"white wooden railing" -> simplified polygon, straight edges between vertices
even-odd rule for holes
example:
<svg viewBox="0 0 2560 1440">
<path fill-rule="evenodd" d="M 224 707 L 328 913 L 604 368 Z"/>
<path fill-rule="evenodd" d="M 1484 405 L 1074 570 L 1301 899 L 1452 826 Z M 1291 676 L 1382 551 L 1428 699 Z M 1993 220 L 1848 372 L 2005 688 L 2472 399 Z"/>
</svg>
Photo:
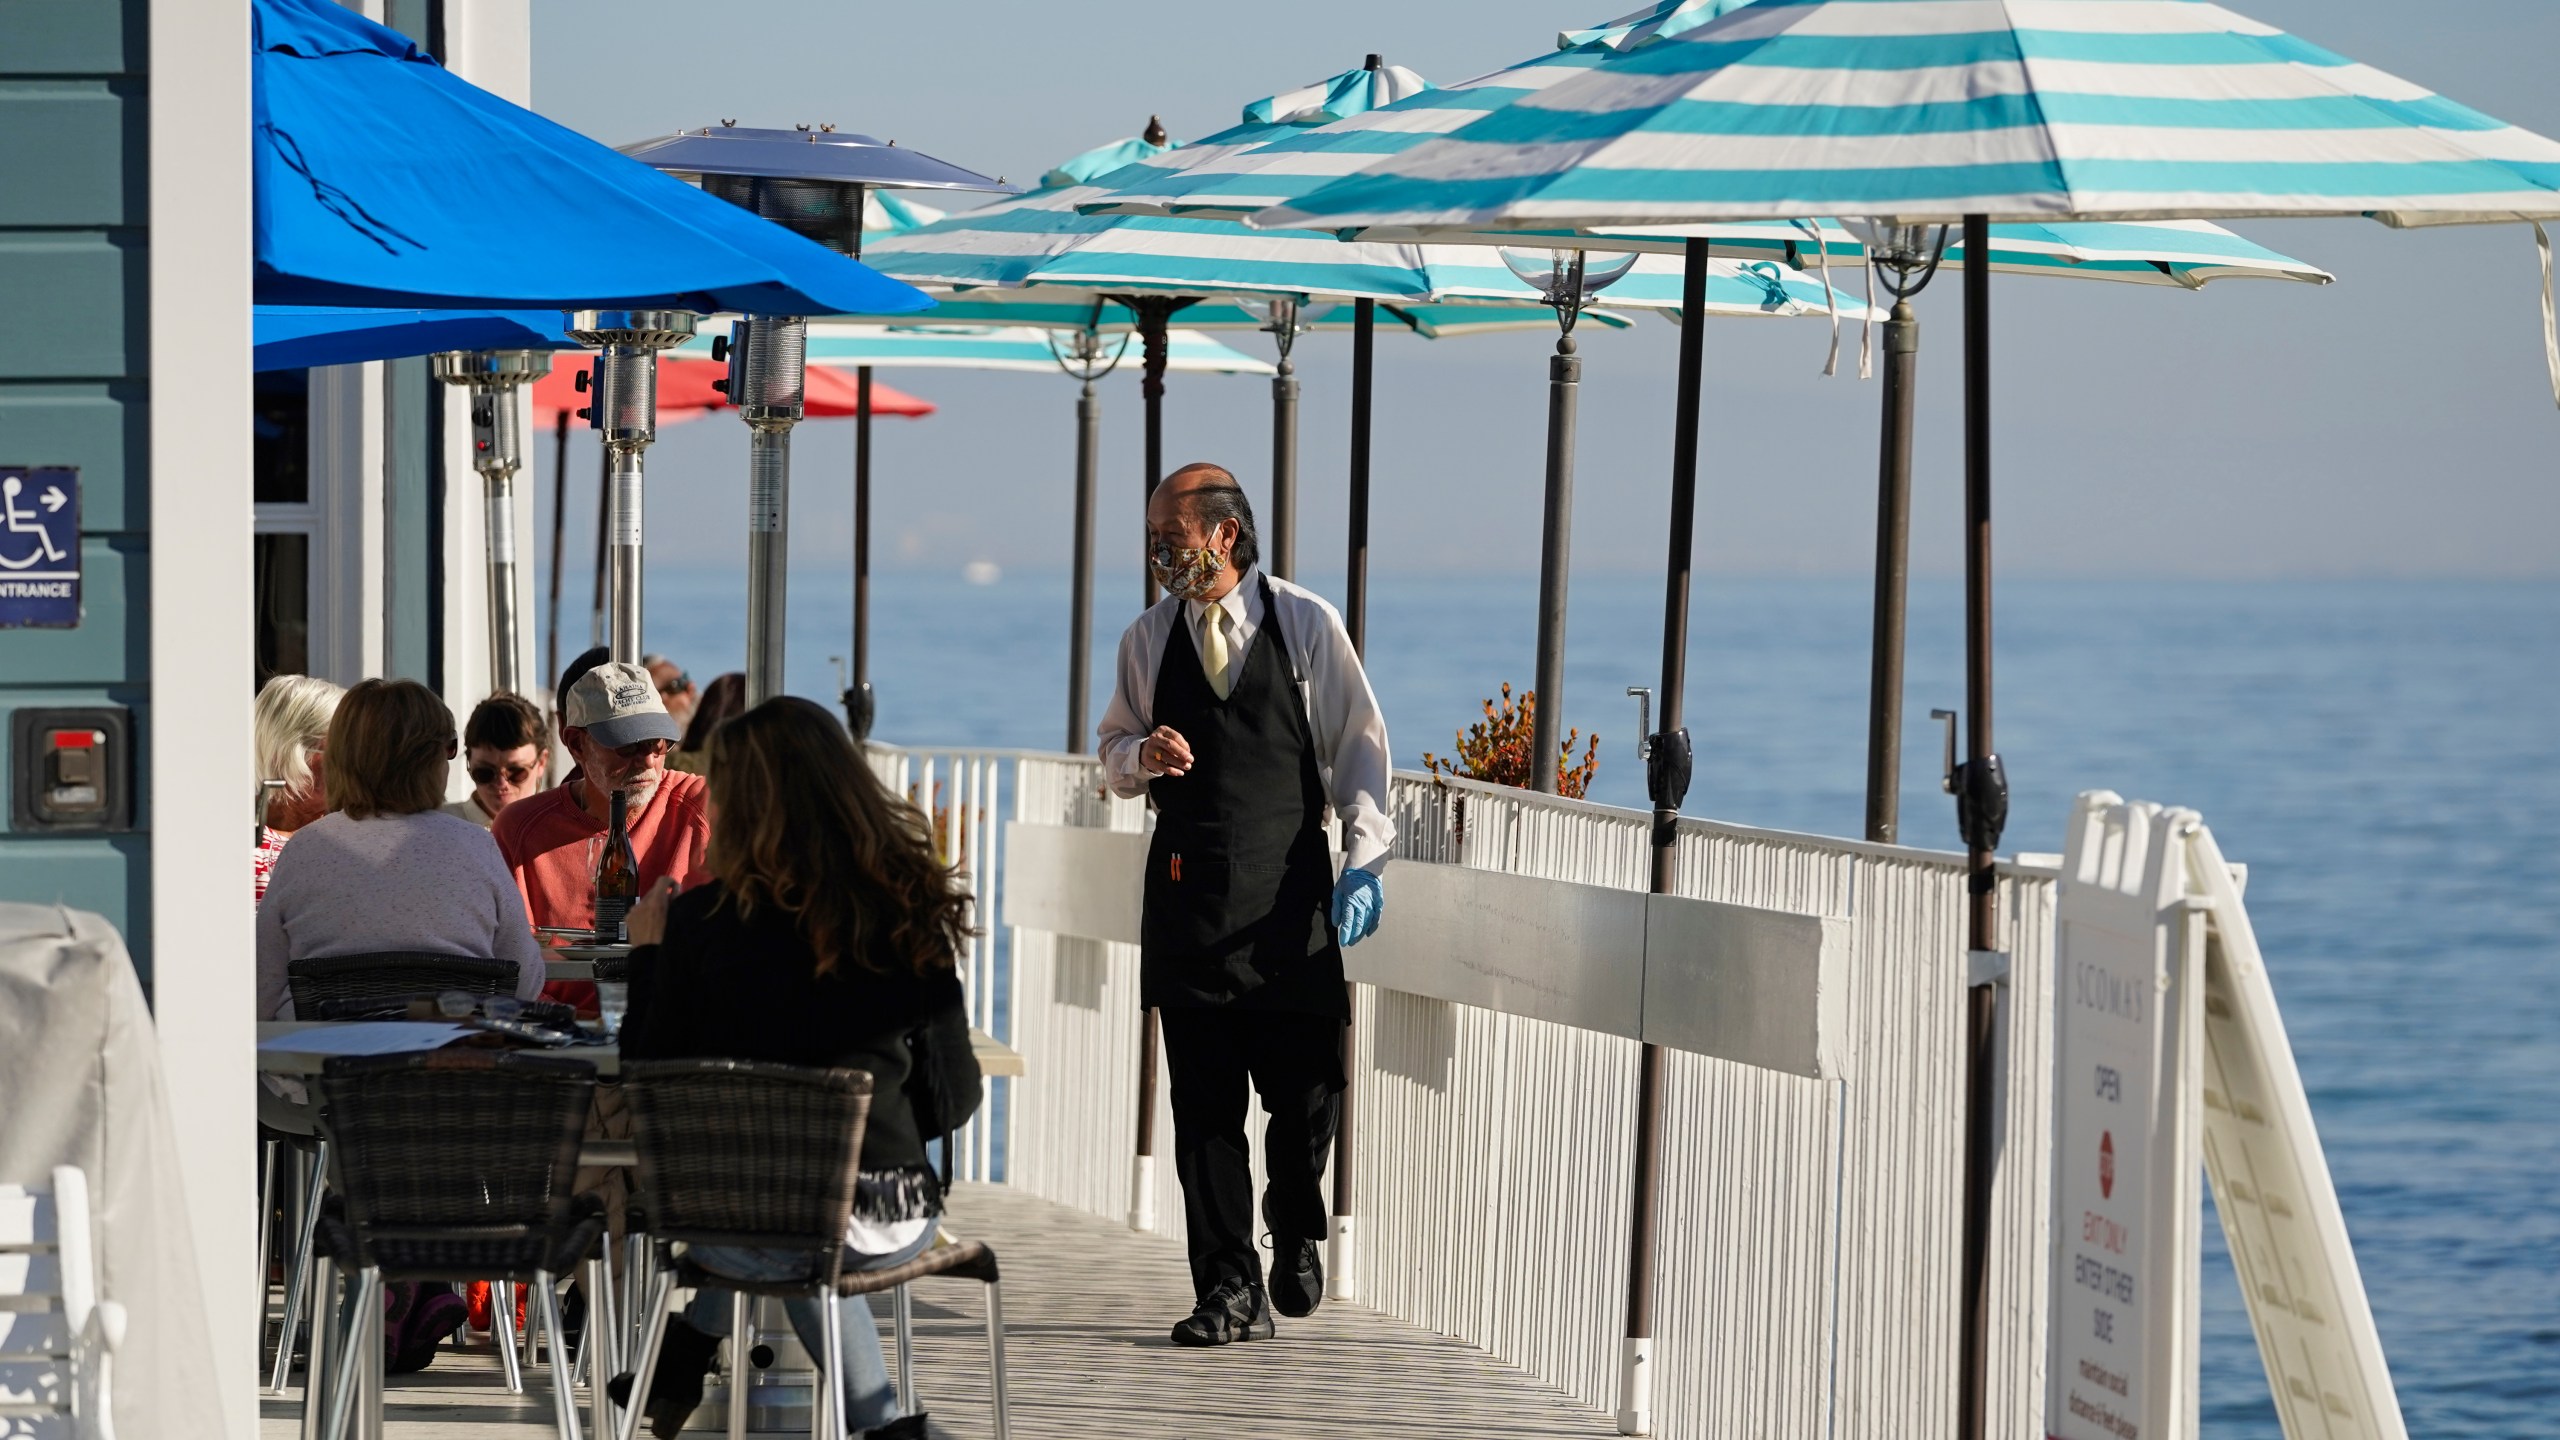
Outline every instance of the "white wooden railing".
<svg viewBox="0 0 2560 1440">
<path fill-rule="evenodd" d="M 1967 953 L 1962 856 L 1691 820 L 1681 822 L 1677 896 L 1824 921 L 1824 1058 L 1793 1073 L 1674 1048 L 1667 1065 L 1655 1287 L 1654 1433 L 1673 1436 L 1936 1437 L 1954 1432 L 1963 1103 L 1960 1020 Z M 1355 1247 L 1337 1293 L 1488 1349 L 1600 1410 L 1617 1403 L 1640 1043 L 1632 1033 L 1558 1023 L 1552 1006 L 1432 998 L 1480 993 L 1486 968 L 1539 966 L 1544 955 L 1434 955 L 1396 899 L 1428 889 L 1418 868 L 1389 868 L 1386 918 L 1401 988 L 1358 987 L 1354 1076 Z M 874 749 L 875 765 L 901 791 L 928 796 L 936 779 L 962 797 L 963 839 L 988 936 L 968 959 L 977 1021 L 1023 1054 L 1028 1074 L 968 1139 L 965 1170 L 1113 1219 L 1130 1214 L 1141 1025 L 1135 945 L 1095 935 L 1125 935 L 1144 806 L 1104 796 L 1093 761 L 1053 753 Z M 2013 865 L 2001 871 L 2002 933 L 2013 957 L 2001 1028 L 2002 1155 L 1994 1200 L 1990 1367 L 1994 1437 L 2041 1435 L 2052 872 Z M 1441 865 L 1623 893 L 1645 889 L 1649 817 L 1632 811 L 1402 772 L 1393 781 L 1398 866 Z M 1006 926 L 1005 863 L 1023 895 L 1095 914 L 1080 934 Z M 1168 1164 L 1154 1176 L 1156 1228 L 1180 1233 L 1180 1198 Z M 1035 830 L 1020 861 L 995 842 L 1000 814 Z M 1060 854 L 1113 857 L 1090 875 L 1056 873 Z M 1048 826 L 1087 832 L 1084 850 L 1060 851 Z M 1158 1148 L 1170 1150 L 1171 1111 L 1158 1092 Z"/>
</svg>

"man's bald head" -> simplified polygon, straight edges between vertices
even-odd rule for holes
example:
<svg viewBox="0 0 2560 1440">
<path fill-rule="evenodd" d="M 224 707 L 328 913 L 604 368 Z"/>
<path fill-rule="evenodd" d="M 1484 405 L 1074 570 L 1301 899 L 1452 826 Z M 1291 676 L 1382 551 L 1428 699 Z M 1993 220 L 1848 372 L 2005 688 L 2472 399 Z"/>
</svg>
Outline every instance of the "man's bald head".
<svg viewBox="0 0 2560 1440">
<path fill-rule="evenodd" d="M 1210 462 L 1190 462 L 1176 469 L 1163 480 L 1163 488 L 1182 494 L 1196 489 L 1216 486 L 1237 487 L 1238 483 L 1232 473 L 1223 467 Z"/>
<path fill-rule="evenodd" d="M 1259 563 L 1258 534 L 1249 501 L 1231 471 L 1212 462 L 1191 462 L 1172 471 L 1158 487 L 1146 510 L 1150 537 L 1182 546 L 1215 545 L 1228 550 L 1230 566 L 1237 574 Z M 1219 531 L 1232 521 L 1233 530 L 1222 538 Z"/>
</svg>

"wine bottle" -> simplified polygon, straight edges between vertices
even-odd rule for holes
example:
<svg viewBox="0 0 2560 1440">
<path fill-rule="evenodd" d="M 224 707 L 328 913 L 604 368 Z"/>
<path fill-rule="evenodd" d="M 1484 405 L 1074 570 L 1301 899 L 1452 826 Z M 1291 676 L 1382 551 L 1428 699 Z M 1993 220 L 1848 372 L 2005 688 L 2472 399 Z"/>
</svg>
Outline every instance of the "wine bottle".
<svg viewBox="0 0 2560 1440">
<path fill-rule="evenodd" d="M 610 792 L 610 826 L 596 872 L 595 911 L 594 929 L 600 942 L 621 943 L 626 939 L 625 924 L 628 912 L 639 895 L 640 882 L 636 858 L 629 837 L 627 815 L 627 792 L 618 788 Z"/>
</svg>

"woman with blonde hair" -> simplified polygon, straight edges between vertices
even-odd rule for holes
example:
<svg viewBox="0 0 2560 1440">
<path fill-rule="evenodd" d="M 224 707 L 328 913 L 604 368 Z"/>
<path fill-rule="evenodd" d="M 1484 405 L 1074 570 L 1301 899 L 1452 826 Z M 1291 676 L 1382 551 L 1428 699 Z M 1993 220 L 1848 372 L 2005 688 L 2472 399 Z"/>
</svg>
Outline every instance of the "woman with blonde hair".
<svg viewBox="0 0 2560 1440">
<path fill-rule="evenodd" d="M 451 713 L 432 691 L 414 681 L 372 679 L 347 690 L 328 729 L 325 786 L 330 812 L 300 829 L 295 842 L 278 858 L 257 922 L 258 1019 L 292 1019 L 287 967 L 296 959 L 404 951 L 511 961 L 518 966 L 517 996 L 530 1000 L 540 992 L 546 970 L 519 892 L 487 830 L 442 811 L 447 775 L 458 745 Z"/>
<path fill-rule="evenodd" d="M 938 855 L 927 818 L 882 786 L 832 713 L 805 699 L 779 696 L 719 725 L 709 737 L 710 881 L 680 895 L 664 880 L 630 914 L 632 988 L 620 1045 L 625 1058 L 732 1058 L 869 1071 L 874 1085 L 844 1263 L 847 1270 L 900 1264 L 930 1246 L 943 1196 L 926 1151 L 974 1112 L 982 1092 L 955 965 L 970 924 L 970 898 Z M 851 1430 L 876 1436 L 924 1435 L 922 1415 L 900 1416 L 867 1302 L 838 1299 L 842 1355 L 827 1356 L 816 1301 L 786 1302 L 795 1329 L 821 1364 L 842 1364 Z M 674 1437 L 699 1400 L 716 1337 L 728 1331 L 729 1293 L 706 1288 L 681 1318 L 671 1319 L 644 1410 L 657 1436 Z M 786 1277 L 806 1258 L 743 1247 L 694 1247 L 692 1257 L 707 1269 L 747 1281 Z"/>
<path fill-rule="evenodd" d="M 297 673 L 271 676 L 257 695 L 253 717 L 259 824 L 254 860 L 255 896 L 263 902 L 275 861 L 292 833 L 325 812 L 325 738 L 343 689 L 333 682 Z"/>
</svg>

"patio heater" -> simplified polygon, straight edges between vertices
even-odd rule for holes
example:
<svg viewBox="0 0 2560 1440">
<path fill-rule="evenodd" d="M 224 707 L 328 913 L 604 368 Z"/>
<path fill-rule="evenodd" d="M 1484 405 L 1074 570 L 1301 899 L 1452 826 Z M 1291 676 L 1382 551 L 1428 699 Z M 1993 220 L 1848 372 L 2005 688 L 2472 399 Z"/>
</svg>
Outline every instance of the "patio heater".
<svg viewBox="0 0 2560 1440">
<path fill-rule="evenodd" d="M 484 482 L 487 561 L 487 603 L 493 688 L 518 695 L 527 694 L 519 658 L 516 537 L 514 521 L 514 480 L 523 463 L 520 409 L 516 402 L 516 389 L 549 373 L 552 358 L 545 352 L 520 350 L 442 352 L 432 357 L 436 378 L 468 391 L 473 434 L 472 463 Z"/>
<path fill-rule="evenodd" d="M 873 188 L 1009 191 L 1017 187 L 869 136 L 839 131 L 831 124 L 783 130 L 741 127 L 726 119 L 719 125 L 621 147 L 629 155 L 849 257 L 859 257 L 867 191 Z M 782 692 L 785 666 L 784 627 L 787 594 L 790 434 L 804 413 L 806 317 L 756 315 L 740 320 L 713 351 L 730 366 L 727 380 L 718 383 L 749 425 L 747 705 L 753 706 Z M 858 739 L 868 734 L 873 710 L 868 677 L 867 453 L 858 457 L 854 676 L 843 697 L 850 727 Z M 858 443 L 867 452 L 869 368 L 864 367 Z"/>
<path fill-rule="evenodd" d="M 638 664 L 641 653 L 644 457 L 655 432 L 657 353 L 684 343 L 694 334 L 698 318 L 693 312 L 666 310 L 569 311 L 564 330 L 581 344 L 601 351 L 591 371 L 579 373 L 579 388 L 592 394 L 591 403 L 579 412 L 602 436 L 606 468 L 604 533 L 606 597 L 605 642 L 614 661 Z"/>
<path fill-rule="evenodd" d="M 1575 440 L 1581 363 L 1572 332 L 1581 313 L 1600 291 L 1627 275 L 1639 257 L 1631 253 L 1591 266 L 1586 252 L 1579 249 L 1532 257 L 1505 250 L 1498 252 L 1508 268 L 1555 309 L 1561 333 L 1551 358 L 1532 741 L 1533 786 L 1552 795 L 1559 787 L 1564 653 Z"/>
</svg>

